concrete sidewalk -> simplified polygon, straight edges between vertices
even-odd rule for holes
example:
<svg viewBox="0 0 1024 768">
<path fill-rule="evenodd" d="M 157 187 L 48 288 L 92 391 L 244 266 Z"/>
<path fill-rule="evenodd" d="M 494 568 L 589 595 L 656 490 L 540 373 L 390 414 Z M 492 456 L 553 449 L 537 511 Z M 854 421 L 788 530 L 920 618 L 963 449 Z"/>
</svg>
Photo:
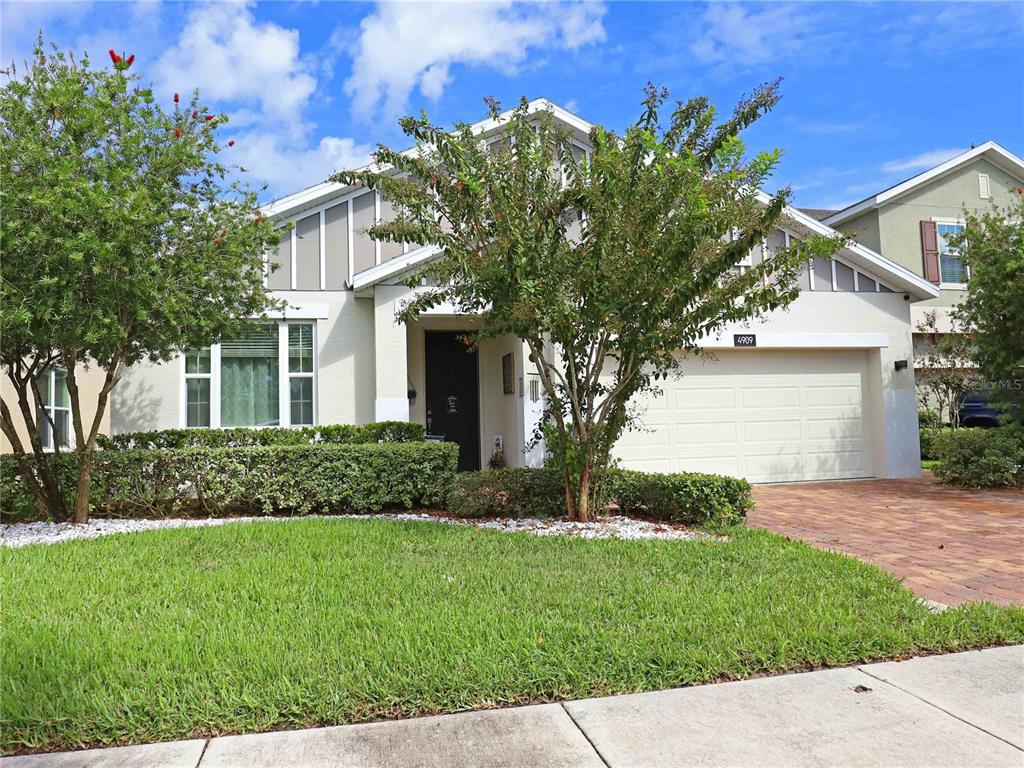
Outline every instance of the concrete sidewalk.
<svg viewBox="0 0 1024 768">
<path fill-rule="evenodd" d="M 216 738 L 101 750 L 7 758 L 2 768 L 142 768 L 319 768 L 333 766 L 790 766 L 1024 766 L 1024 645 L 909 660 L 616 697 L 369 724 Z"/>
</svg>

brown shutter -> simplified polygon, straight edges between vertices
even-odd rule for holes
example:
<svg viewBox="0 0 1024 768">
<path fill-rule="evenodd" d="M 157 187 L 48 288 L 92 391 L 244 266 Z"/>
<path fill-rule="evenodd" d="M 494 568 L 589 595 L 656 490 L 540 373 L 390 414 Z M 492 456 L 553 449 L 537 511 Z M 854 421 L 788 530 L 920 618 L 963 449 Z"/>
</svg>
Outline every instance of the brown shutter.
<svg viewBox="0 0 1024 768">
<path fill-rule="evenodd" d="M 939 259 L 936 222 L 921 220 L 920 224 L 924 278 L 937 285 L 940 283 Z"/>
</svg>

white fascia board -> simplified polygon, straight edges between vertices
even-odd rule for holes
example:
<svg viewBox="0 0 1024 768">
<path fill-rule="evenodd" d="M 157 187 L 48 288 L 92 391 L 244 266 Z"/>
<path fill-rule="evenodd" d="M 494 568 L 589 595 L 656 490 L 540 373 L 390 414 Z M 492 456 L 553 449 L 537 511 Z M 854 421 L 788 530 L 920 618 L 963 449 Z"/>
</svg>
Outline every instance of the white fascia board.
<svg viewBox="0 0 1024 768">
<path fill-rule="evenodd" d="M 896 263 L 855 241 L 851 241 L 842 247 L 841 255 L 850 264 L 876 274 L 894 289 L 905 292 L 920 300 L 939 297 L 938 287 L 906 268 Z M 781 215 L 806 230 L 818 235 L 829 237 L 843 234 L 820 221 L 790 206 L 786 206 Z M 758 197 L 765 205 L 771 200 L 770 196 L 759 190 Z"/>
<path fill-rule="evenodd" d="M 397 276 L 428 261 L 439 253 L 439 249 L 435 246 L 425 246 L 382 263 L 356 274 L 352 281 L 352 287 L 357 295 L 379 283 Z"/>
<path fill-rule="evenodd" d="M 734 331 L 730 330 L 715 337 L 709 337 L 698 342 L 699 347 L 713 349 L 737 348 L 741 351 L 763 349 L 861 349 L 884 348 L 889 347 L 889 336 L 885 333 L 815 333 L 743 331 L 738 332 L 756 336 L 756 347 L 735 347 L 733 337 Z"/>
<path fill-rule="evenodd" d="M 324 203 L 334 197 L 346 194 L 354 190 L 354 186 L 327 181 L 270 202 L 261 208 L 266 217 L 284 217 L 312 206 Z M 555 119 L 576 130 L 586 134 L 593 128 L 592 124 L 545 98 L 540 98 L 528 102 L 527 114 L 533 115 L 543 111 L 550 111 Z M 482 135 L 499 128 L 507 119 L 515 109 L 510 109 L 503 112 L 496 118 L 488 118 L 472 124 L 470 128 L 475 135 Z M 391 169 L 371 163 L 352 169 L 356 172 L 368 170 L 385 173 Z M 416 151 L 416 146 L 400 152 L 404 155 L 410 155 Z"/>
<path fill-rule="evenodd" d="M 876 208 L 885 203 L 935 179 L 983 155 L 995 165 L 1024 180 L 1024 160 L 993 141 L 988 141 L 922 173 L 839 211 L 823 220 L 828 226 L 841 223 L 865 211 Z"/>
</svg>

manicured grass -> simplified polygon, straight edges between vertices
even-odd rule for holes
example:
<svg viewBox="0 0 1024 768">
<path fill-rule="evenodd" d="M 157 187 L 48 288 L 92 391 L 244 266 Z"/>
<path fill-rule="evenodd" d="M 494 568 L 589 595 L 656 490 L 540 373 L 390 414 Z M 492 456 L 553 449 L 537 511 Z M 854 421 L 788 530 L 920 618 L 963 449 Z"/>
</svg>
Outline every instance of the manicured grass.
<svg viewBox="0 0 1024 768">
<path fill-rule="evenodd" d="M 256 731 L 653 689 L 929 651 L 1024 641 L 1024 610 L 982 605 L 932 615 L 892 578 L 871 566 L 755 530 L 736 529 L 730 542 L 637 542 L 544 538 L 422 523 L 312 519 L 142 533 L 0 552 L 2 570 L 0 720 L 4 751 L 149 741 L 232 731 Z"/>
</svg>

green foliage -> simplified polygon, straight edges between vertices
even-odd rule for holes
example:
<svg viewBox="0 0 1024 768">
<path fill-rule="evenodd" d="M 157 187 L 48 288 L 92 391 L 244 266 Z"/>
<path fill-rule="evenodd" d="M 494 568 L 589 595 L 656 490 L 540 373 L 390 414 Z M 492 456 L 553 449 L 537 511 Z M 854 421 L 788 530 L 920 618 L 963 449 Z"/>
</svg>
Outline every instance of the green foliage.
<svg viewBox="0 0 1024 768">
<path fill-rule="evenodd" d="M 927 413 L 935 413 L 940 427 L 943 422 L 955 428 L 959 427 L 959 405 L 962 397 L 971 387 L 977 371 L 972 359 L 973 345 L 970 334 L 956 318 L 951 318 L 950 329 L 939 330 L 936 311 L 925 312 L 924 318 L 914 329 L 922 343 L 915 347 L 915 373 L 919 403 Z M 933 405 L 936 411 L 928 410 Z"/>
<path fill-rule="evenodd" d="M 441 301 L 482 316 L 481 339 L 509 334 L 526 341 L 545 390 L 556 441 L 548 444 L 567 469 L 571 516 L 587 517 L 598 502 L 612 447 L 634 418 L 628 404 L 635 395 L 650 391 L 677 369 L 681 352 L 698 353 L 701 339 L 725 327 L 787 306 L 797 295 L 797 271 L 815 256 L 828 257 L 841 247 L 840 239 L 809 238 L 770 254 L 756 267 L 742 271 L 735 267 L 777 227 L 789 191 L 767 198 L 759 194 L 779 159 L 779 151 L 748 154 L 739 134 L 778 102 L 777 83 L 760 88 L 720 124 L 708 99 L 698 98 L 663 110 L 667 93 L 649 86 L 639 119 L 620 136 L 598 126 L 588 137 L 592 150 L 586 159 L 579 158 L 568 134 L 545 112 L 530 114 L 525 100 L 505 118 L 491 101 L 491 116 L 500 124 L 489 147 L 465 124 L 450 132 L 429 122 L 425 114 L 401 122 L 419 152 L 400 152 L 383 147 L 375 153 L 375 170 L 339 173 L 335 180 L 372 186 L 397 205 L 398 218 L 371 228 L 373 236 L 393 242 L 437 244 L 441 254 L 425 268 L 435 290 L 422 292 L 402 313 L 406 321 Z"/>
<path fill-rule="evenodd" d="M 942 427 L 942 421 L 938 411 L 930 409 L 923 409 L 918 411 L 918 416 L 919 426 L 922 427 L 935 429 Z"/>
<path fill-rule="evenodd" d="M 93 512 L 104 516 L 157 517 L 170 515 L 305 514 L 312 512 L 378 512 L 386 509 L 443 506 L 449 496 L 457 465 L 457 445 L 441 443 L 411 442 L 371 444 L 333 444 L 105 451 L 95 454 Z M 21 474 L 12 471 L 13 459 L 1 457 L 4 508 L 17 516 L 32 508 Z M 75 454 L 67 453 L 53 459 L 58 477 L 72 479 L 76 470 Z"/>
<path fill-rule="evenodd" d="M 939 462 L 934 471 L 938 479 L 946 483 L 975 488 L 1015 486 L 1024 483 L 1024 429 L 1016 424 L 992 429 L 964 428 L 942 432 L 935 437 L 933 448 L 934 456 Z"/>
<path fill-rule="evenodd" d="M 449 499 L 448 511 L 454 516 L 465 518 L 492 517 L 527 518 L 544 518 L 565 516 L 567 512 L 565 492 L 560 470 L 543 468 L 513 468 L 461 473 L 456 478 L 454 490 Z"/>
<path fill-rule="evenodd" d="M 622 514 L 687 525 L 724 526 L 742 523 L 753 504 L 750 485 L 744 480 L 718 475 L 697 473 L 656 474 L 614 469 L 610 471 L 605 488 L 607 495 L 602 504 L 612 501 L 618 505 Z M 481 517 L 541 518 L 565 516 L 568 512 L 560 468 L 517 468 L 505 470 L 462 473 L 458 476 L 448 509 L 454 516 L 470 518 Z"/>
<path fill-rule="evenodd" d="M 69 749 L 346 723 L 654 690 L 789 671 L 1024 642 L 1024 609 L 976 603 L 933 614 L 893 577 L 866 563 L 753 529 L 735 529 L 727 541 L 602 541 L 521 535 L 420 522 L 299 519 L 151 532 L 0 551 L 0 615 L 4 652 L 0 656 L 0 747 L 4 751 Z"/>
<path fill-rule="evenodd" d="M 46 467 L 35 417 L 38 399 L 30 384 L 46 366 L 58 365 L 67 371 L 80 480 L 75 515 L 83 518 L 87 507 L 89 463 L 108 397 L 127 366 L 143 360 L 160 361 L 239 331 L 239 318 L 258 317 L 277 304 L 263 289 L 263 256 L 278 240 L 271 222 L 262 218 L 256 192 L 230 180 L 234 171 L 221 158 L 230 156 L 230 143 L 220 138 L 228 117 L 210 112 L 195 93 L 181 101 L 170 93 L 156 94 L 129 71 L 132 60 L 126 59 L 109 68 L 94 68 L 87 56 L 79 59 L 58 50 L 48 51 L 40 38 L 26 72 L 10 72 L 0 90 L 0 161 L 5 193 L 0 198 L 0 251 L 0 317 L 4 338 L 0 360 L 14 386 L 20 412 L 28 422 L 35 473 L 23 462 L 26 478 L 45 476 Z M 92 423 L 86 423 L 76 377 L 84 364 L 97 365 L 105 374 Z M 57 517 L 67 514 L 56 491 L 45 481 L 32 489 L 38 503 Z M 11 421 L 14 404 L 5 400 L 0 424 L 18 453 L 25 451 Z"/>
<path fill-rule="evenodd" d="M 618 504 L 623 514 L 647 517 L 662 521 L 697 526 L 710 526 L 719 527 L 742 523 L 753 506 L 750 484 L 746 480 L 713 474 L 691 473 L 656 474 L 631 471 L 615 471 L 610 476 L 610 495 Z"/>
<path fill-rule="evenodd" d="M 1024 189 L 1017 187 L 1011 204 L 1003 208 L 994 205 L 992 210 L 979 215 L 971 211 L 964 211 L 965 228 L 961 233 L 950 237 L 949 241 L 970 268 L 969 290 L 957 309 L 957 316 L 962 323 L 974 331 L 974 358 L 983 376 L 991 382 L 1005 382 L 1004 390 L 1019 397 L 1024 387 Z"/>
<path fill-rule="evenodd" d="M 99 436 L 98 445 L 102 448 L 112 450 L 143 449 L 218 448 L 279 445 L 376 443 L 381 442 L 412 442 L 425 440 L 425 427 L 421 424 L 399 421 L 384 421 L 360 425 L 340 424 L 290 428 L 177 429 L 127 433 L 110 436 Z"/>
<path fill-rule="evenodd" d="M 934 445 L 937 436 L 951 430 L 944 427 L 923 427 L 919 427 L 920 451 L 922 460 L 933 460 L 936 458 Z"/>
</svg>

